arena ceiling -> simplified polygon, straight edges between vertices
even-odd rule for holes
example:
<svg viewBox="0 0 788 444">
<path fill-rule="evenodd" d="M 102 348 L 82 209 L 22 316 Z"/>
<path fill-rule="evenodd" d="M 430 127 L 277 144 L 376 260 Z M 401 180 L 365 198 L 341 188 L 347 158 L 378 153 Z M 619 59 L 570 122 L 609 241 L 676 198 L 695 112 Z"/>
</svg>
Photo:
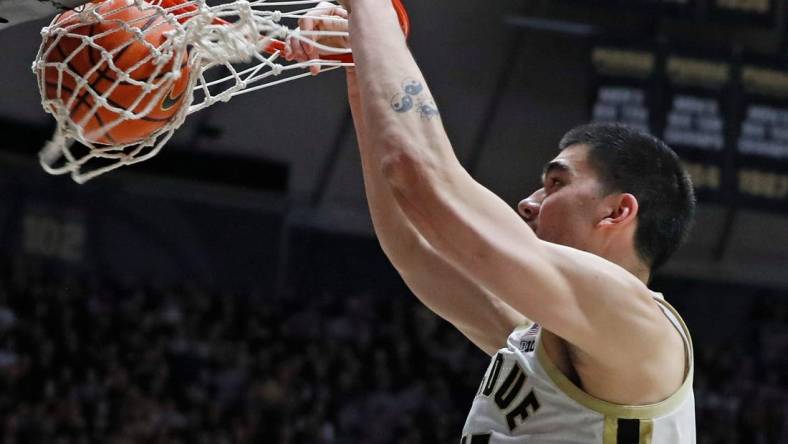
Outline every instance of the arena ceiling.
<svg viewBox="0 0 788 444">
<path fill-rule="evenodd" d="M 410 45 L 429 82 L 456 152 L 478 179 L 513 205 L 537 186 L 541 166 L 555 155 L 557 141 L 568 128 L 587 120 L 591 87 L 588 66 L 589 43 L 583 28 L 562 29 L 557 33 L 512 26 L 511 15 L 534 12 L 537 2 L 458 0 L 451 2 L 407 1 L 413 25 Z M 336 71 L 239 97 L 191 116 L 170 144 L 182 149 L 280 161 L 290 166 L 289 198 L 292 202 L 291 222 L 365 233 L 371 233 L 355 141 L 347 120 L 343 73 Z M 788 220 L 781 214 L 707 203 L 701 205 L 693 238 L 664 272 L 677 275 L 788 286 Z M 0 65 L 0 119 L 47 127 L 51 118 L 42 111 L 30 67 L 40 41 L 39 30 L 46 20 L 18 26 L 0 33 L 0 54 L 5 62 Z M 209 125 L 216 137 L 202 137 L 199 125 Z M 101 187 L 100 179 L 83 186 Z M 28 154 L 35 163 L 35 150 Z"/>
</svg>

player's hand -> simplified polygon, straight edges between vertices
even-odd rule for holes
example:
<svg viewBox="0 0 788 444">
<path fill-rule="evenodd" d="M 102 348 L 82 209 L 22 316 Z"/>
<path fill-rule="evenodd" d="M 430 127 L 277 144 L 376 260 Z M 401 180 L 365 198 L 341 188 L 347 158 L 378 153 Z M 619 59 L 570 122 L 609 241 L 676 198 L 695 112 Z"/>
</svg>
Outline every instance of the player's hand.
<svg viewBox="0 0 788 444">
<path fill-rule="evenodd" d="M 335 0 L 347 11 L 352 13 L 352 6 L 355 4 L 365 3 L 365 0 Z M 385 6 L 392 1 L 388 0 L 366 0 L 366 2 L 376 2 L 380 4 L 379 6 Z"/>
<path fill-rule="evenodd" d="M 317 31 L 325 31 L 348 32 L 348 12 L 343 8 L 333 3 L 321 2 L 299 19 L 299 28 L 300 32 Z M 284 56 L 287 61 L 296 60 L 300 62 L 319 59 L 322 54 L 317 47 L 292 36 L 287 36 Z M 328 46 L 345 49 L 350 47 L 349 36 L 326 36 L 324 37 L 314 37 L 317 43 Z M 314 76 L 321 71 L 319 65 L 311 65 L 309 69 Z M 337 17 L 344 20 L 331 19 L 327 20 L 322 17 Z"/>
</svg>

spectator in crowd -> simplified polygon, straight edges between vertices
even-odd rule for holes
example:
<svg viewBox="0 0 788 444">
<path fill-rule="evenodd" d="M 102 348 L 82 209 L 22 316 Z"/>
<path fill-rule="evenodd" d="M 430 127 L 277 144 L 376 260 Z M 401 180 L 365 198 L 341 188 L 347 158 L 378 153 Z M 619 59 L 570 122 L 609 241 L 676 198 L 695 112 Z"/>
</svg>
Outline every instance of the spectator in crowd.
<svg viewBox="0 0 788 444">
<path fill-rule="evenodd" d="M 436 319 L 404 298 L 384 299 L 361 293 L 350 297 L 325 293 L 309 304 L 251 299 L 243 295 L 212 293 L 189 287 L 167 290 L 151 288 L 126 288 L 106 282 L 51 279 L 33 270 L 5 272 L 0 279 L 0 404 L 1 438 L 4 443 L 212 443 L 270 442 L 275 443 L 328 443 L 451 442 L 461 423 L 454 406 L 465 404 L 474 393 L 472 375 L 463 364 L 473 351 Z M 453 352 L 437 356 L 426 356 L 434 342 L 454 343 Z"/>
<path fill-rule="evenodd" d="M 327 292 L 311 299 L 308 304 L 207 291 L 194 287 L 171 289 L 129 287 L 96 279 L 53 278 L 23 262 L 0 270 L 0 441 L 9 444 L 38 443 L 186 443 L 366 444 L 455 442 L 462 418 L 457 407 L 467 405 L 477 388 L 475 350 L 453 329 L 407 297 L 383 297 L 362 293 L 349 296 Z M 788 300 L 765 296 L 756 299 L 747 326 L 736 330 L 737 340 L 697 347 L 696 370 L 698 442 L 702 444 L 771 444 L 788 441 L 788 394 L 785 371 L 788 346 Z"/>
</svg>

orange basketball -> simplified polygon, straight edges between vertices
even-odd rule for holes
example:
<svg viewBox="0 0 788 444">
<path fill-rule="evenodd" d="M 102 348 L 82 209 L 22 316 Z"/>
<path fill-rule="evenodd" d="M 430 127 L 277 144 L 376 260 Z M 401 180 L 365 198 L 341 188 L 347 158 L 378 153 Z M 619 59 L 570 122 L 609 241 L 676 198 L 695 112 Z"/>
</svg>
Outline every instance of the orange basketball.
<svg viewBox="0 0 788 444">
<path fill-rule="evenodd" d="M 165 33 L 173 28 L 156 9 L 141 10 L 127 0 L 107 0 L 98 7 L 104 19 L 96 23 L 81 23 L 78 13 L 67 11 L 56 20 L 56 25 L 68 31 L 53 44 L 45 59 L 47 63 L 66 62 L 67 69 L 62 69 L 62 78 L 55 66 L 46 66 L 44 75 L 46 99 L 58 99 L 67 104 L 71 121 L 82 127 L 84 135 L 90 142 L 107 145 L 118 145 L 142 141 L 173 119 L 185 102 L 189 72 L 185 59 L 180 69 L 181 77 L 162 81 L 166 73 L 172 71 L 172 60 L 159 69 L 154 63 L 153 50 L 134 36 L 134 27 L 140 30 L 145 41 L 156 49 L 165 42 Z M 153 100 L 157 101 L 150 111 L 138 118 L 130 119 L 109 108 L 110 106 L 142 114 Z M 142 85 L 123 79 L 124 72 L 133 80 L 153 83 L 157 86 L 146 92 Z M 83 44 L 83 36 L 94 36 L 96 47 Z M 106 95 L 106 105 L 101 105 L 94 111 L 98 96 Z M 96 130 L 117 121 L 117 125 L 105 133 Z M 102 50 L 113 54 L 111 65 L 102 55 Z M 81 77 L 87 82 L 83 87 L 78 84 Z M 127 23 L 132 29 L 126 30 L 122 23 Z M 68 104 L 74 94 L 76 98 Z"/>
</svg>

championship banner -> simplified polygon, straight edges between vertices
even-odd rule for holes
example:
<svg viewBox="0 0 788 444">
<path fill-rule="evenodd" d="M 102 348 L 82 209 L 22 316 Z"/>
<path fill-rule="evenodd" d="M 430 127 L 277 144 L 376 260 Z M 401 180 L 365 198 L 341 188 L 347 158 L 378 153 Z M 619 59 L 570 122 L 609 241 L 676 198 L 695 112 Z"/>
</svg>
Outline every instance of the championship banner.
<svg viewBox="0 0 788 444">
<path fill-rule="evenodd" d="M 661 138 L 678 153 L 692 178 L 696 193 L 701 200 L 726 201 L 733 180 L 730 171 L 725 169 L 731 146 L 727 136 L 730 117 L 730 111 L 733 107 L 730 98 L 732 72 L 730 63 L 722 59 L 715 59 L 674 53 L 666 56 L 664 67 L 666 107 L 664 113 L 664 131 Z"/>
<path fill-rule="evenodd" d="M 693 15 L 696 9 L 697 0 L 623 0 L 619 2 L 620 6 L 634 7 L 638 10 L 646 10 L 650 12 L 661 12 L 668 15 L 685 17 L 689 17 Z"/>
<path fill-rule="evenodd" d="M 87 187 L 51 178 L 41 173 L 33 162 L 17 162 L 2 158 L 0 162 L 0 196 L 4 197 L 0 210 L 0 251 L 11 252 L 6 258 L 24 257 L 26 261 L 58 273 L 86 274 L 155 283 L 193 283 L 247 291 L 253 289 L 273 290 L 280 257 L 284 206 L 286 202 L 284 194 L 222 186 L 218 188 L 210 183 L 157 177 L 151 175 L 113 176 L 103 180 L 100 187 Z"/>
<path fill-rule="evenodd" d="M 741 86 L 744 94 L 741 106 L 742 117 L 738 139 L 736 143 L 736 191 L 737 201 L 744 205 L 773 210 L 788 211 L 788 69 L 758 65 L 745 64 L 741 71 Z"/>
<path fill-rule="evenodd" d="M 654 18 L 668 18 L 694 21 L 698 26 L 704 26 L 710 23 L 729 24 L 735 26 L 751 26 L 773 28 L 778 28 L 780 24 L 781 8 L 781 0 L 564 0 L 576 8 L 585 8 L 589 10 L 604 10 L 612 14 L 637 14 Z"/>
<path fill-rule="evenodd" d="M 779 12 L 778 9 L 779 0 L 706 0 L 706 7 L 709 17 L 713 20 L 728 22 L 735 24 L 751 25 L 769 27 L 776 27 L 778 23 Z"/>
<path fill-rule="evenodd" d="M 653 132 L 655 122 L 652 111 L 656 106 L 657 93 L 655 94 L 657 63 L 656 51 L 648 49 L 608 45 L 599 45 L 592 49 L 591 60 L 596 86 L 591 105 L 591 120 L 595 122 L 619 122 L 649 132 Z"/>
<path fill-rule="evenodd" d="M 670 16 L 692 17 L 697 9 L 697 4 L 698 0 L 572 0 L 573 3 L 579 6 L 594 7 L 606 7 L 616 10 L 623 10 L 651 15 L 656 14 L 664 14 Z"/>
</svg>

